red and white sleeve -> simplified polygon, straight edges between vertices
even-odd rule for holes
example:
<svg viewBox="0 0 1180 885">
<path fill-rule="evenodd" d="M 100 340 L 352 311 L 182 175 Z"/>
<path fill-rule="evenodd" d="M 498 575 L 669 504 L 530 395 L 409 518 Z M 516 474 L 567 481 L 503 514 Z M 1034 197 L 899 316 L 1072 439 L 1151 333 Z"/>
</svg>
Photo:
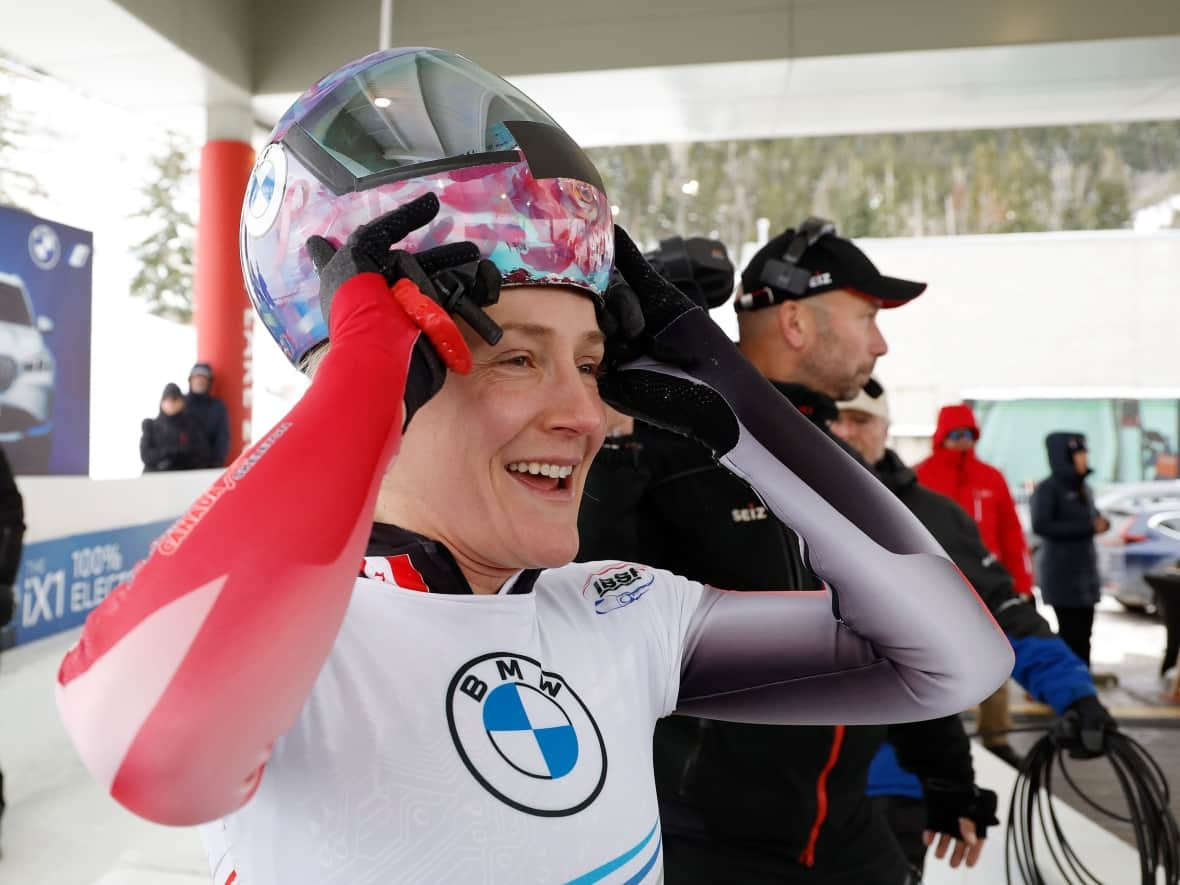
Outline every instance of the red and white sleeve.
<svg viewBox="0 0 1180 885">
<path fill-rule="evenodd" d="M 255 791 L 275 739 L 293 723 L 331 649 L 346 610 L 371 523 L 380 479 L 394 459 L 401 437 L 403 396 L 413 346 L 424 329 L 443 354 L 468 353 L 452 320 L 406 279 L 389 288 L 379 273 L 354 276 L 338 290 L 332 308 L 331 348 L 304 397 L 263 440 L 241 456 L 156 543 L 131 580 L 117 589 L 89 616 L 79 642 L 66 654 L 59 671 L 57 697 L 61 718 L 85 765 L 116 800 L 135 813 L 162 824 L 189 825 L 215 819 L 243 805 Z"/>
</svg>

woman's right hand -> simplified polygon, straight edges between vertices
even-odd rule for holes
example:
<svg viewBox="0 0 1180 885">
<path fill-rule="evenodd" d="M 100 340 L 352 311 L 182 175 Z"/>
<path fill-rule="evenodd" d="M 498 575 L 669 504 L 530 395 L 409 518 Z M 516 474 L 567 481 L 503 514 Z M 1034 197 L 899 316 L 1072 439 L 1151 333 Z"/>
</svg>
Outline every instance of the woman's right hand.
<svg viewBox="0 0 1180 885">
<path fill-rule="evenodd" d="M 339 249 L 323 237 L 315 236 L 308 239 L 307 249 L 320 278 L 319 304 L 329 326 L 329 342 L 347 333 L 346 317 L 332 308 L 340 291 L 351 279 L 365 273 L 380 273 L 390 287 L 391 298 L 425 335 L 415 343 L 405 393 L 405 422 L 442 387 L 447 369 L 464 374 L 471 368 L 470 351 L 451 315 L 460 314 L 484 339 L 499 339 L 500 329 L 481 309 L 497 301 L 501 274 L 490 261 L 480 259 L 478 248 L 471 242 L 449 243 L 415 254 L 391 248 L 409 233 L 429 223 L 439 212 L 438 198 L 429 193 L 356 229 Z"/>
</svg>

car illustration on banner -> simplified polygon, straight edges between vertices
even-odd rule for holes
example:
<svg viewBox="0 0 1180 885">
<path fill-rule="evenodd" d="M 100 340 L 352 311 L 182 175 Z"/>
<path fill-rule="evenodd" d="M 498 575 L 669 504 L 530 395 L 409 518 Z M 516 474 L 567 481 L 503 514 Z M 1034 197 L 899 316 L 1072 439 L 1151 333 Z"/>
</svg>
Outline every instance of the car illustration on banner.
<svg viewBox="0 0 1180 885">
<path fill-rule="evenodd" d="M 18 275 L 0 272 L 0 443 L 29 468 L 24 472 L 43 472 L 49 456 L 52 426 L 51 413 L 53 401 L 56 363 L 46 339 L 55 326 L 49 317 L 36 315 L 25 283 Z"/>
</svg>

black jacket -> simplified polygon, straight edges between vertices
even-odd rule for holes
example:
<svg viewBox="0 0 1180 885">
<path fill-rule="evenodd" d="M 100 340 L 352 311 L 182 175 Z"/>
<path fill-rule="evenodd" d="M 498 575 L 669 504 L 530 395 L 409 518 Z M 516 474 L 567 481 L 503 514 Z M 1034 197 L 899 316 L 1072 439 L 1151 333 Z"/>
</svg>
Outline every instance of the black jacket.
<svg viewBox="0 0 1180 885">
<path fill-rule="evenodd" d="M 0 627 L 4 626 L 14 614 L 16 596 L 13 590 L 21 557 L 23 537 L 25 531 L 23 500 L 15 481 L 12 470 L 4 451 L 0 448 Z"/>
<path fill-rule="evenodd" d="M 864 871 L 890 867 L 904 871 L 904 859 L 865 795 L 869 763 L 888 734 L 884 726 L 761 726 L 678 717 L 661 720 L 655 734 L 655 769 L 664 834 L 722 844 L 773 868 L 780 881 L 877 881 Z M 798 536 L 778 522 L 745 484 L 717 465 L 703 448 L 691 441 L 638 424 L 633 448 L 623 460 L 616 451 L 594 462 L 578 526 L 583 536 L 578 559 L 630 559 L 667 569 L 730 590 L 815 589 L 822 584 L 806 565 Z M 889 730 L 902 762 L 924 778 L 939 778 L 966 785 L 974 781 L 967 740 L 957 716 Z M 831 399 L 794 385 L 775 385 L 823 430 L 837 411 Z M 620 538 L 621 506 L 636 507 L 635 535 Z M 647 484 L 638 495 L 623 489 L 638 478 Z"/>
<path fill-rule="evenodd" d="M 915 472 L 904 464 L 894 452 L 887 450 L 885 456 L 874 465 L 874 470 L 884 483 L 931 533 L 966 577 L 1012 643 L 1016 657 L 1013 677 L 1038 700 L 1051 704 L 1058 713 L 1063 713 L 1077 698 L 1096 693 L 1087 668 L 1052 631 L 1048 624 L 1025 598 L 1017 594 L 1012 576 L 985 544 L 974 520 L 958 503 L 919 484 Z"/>
<path fill-rule="evenodd" d="M 1085 478 L 1077 473 L 1072 458 L 1073 451 L 1084 445 L 1084 437 L 1075 433 L 1052 433 L 1045 439 L 1052 474 L 1035 488 L 1031 502 L 1032 529 L 1042 540 L 1036 563 L 1038 580 L 1045 602 L 1053 606 L 1080 607 L 1096 605 L 1100 597 L 1100 583 L 1096 559 L 1094 519 L 1098 514 Z"/>
<path fill-rule="evenodd" d="M 223 401 L 208 394 L 196 394 L 191 392 L 186 395 L 184 411 L 195 419 L 204 430 L 206 445 L 211 454 L 211 462 L 206 466 L 215 467 L 225 466 L 230 440 L 228 412 Z"/>
<path fill-rule="evenodd" d="M 885 456 L 874 465 L 874 471 L 882 481 L 922 523 L 955 563 L 1010 638 L 1049 637 L 1054 635 L 1035 607 L 1016 595 L 1012 577 L 996 556 L 988 550 L 972 517 L 952 499 L 928 489 L 918 482 L 915 472 L 904 464 L 894 451 L 886 450 Z"/>
<path fill-rule="evenodd" d="M 141 433 L 140 450 L 145 472 L 153 472 L 198 469 L 214 466 L 203 429 L 195 418 L 189 415 L 186 409 L 171 416 L 161 413 L 154 419 L 144 419 Z"/>
</svg>

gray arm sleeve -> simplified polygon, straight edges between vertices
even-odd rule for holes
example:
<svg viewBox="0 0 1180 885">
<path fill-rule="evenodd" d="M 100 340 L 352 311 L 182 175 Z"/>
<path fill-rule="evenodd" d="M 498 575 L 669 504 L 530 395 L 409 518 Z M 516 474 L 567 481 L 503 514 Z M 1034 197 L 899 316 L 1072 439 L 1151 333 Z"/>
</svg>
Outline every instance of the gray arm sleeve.
<svg viewBox="0 0 1180 885">
<path fill-rule="evenodd" d="M 686 635 L 678 711 L 699 716 L 756 723 L 888 723 L 929 719 L 956 713 L 987 696 L 1009 676 L 1014 661 L 1011 646 L 969 584 L 926 530 L 885 487 L 805 418 L 733 351 L 738 362 L 728 366 L 724 357 L 688 372 L 646 359 L 624 369 L 646 373 L 647 381 L 710 412 L 712 429 L 725 404 L 730 426 L 709 440 L 724 467 L 751 484 L 775 515 L 803 537 L 812 569 L 828 583 L 831 593 L 731 593 L 708 588 L 692 617 Z"/>
</svg>

